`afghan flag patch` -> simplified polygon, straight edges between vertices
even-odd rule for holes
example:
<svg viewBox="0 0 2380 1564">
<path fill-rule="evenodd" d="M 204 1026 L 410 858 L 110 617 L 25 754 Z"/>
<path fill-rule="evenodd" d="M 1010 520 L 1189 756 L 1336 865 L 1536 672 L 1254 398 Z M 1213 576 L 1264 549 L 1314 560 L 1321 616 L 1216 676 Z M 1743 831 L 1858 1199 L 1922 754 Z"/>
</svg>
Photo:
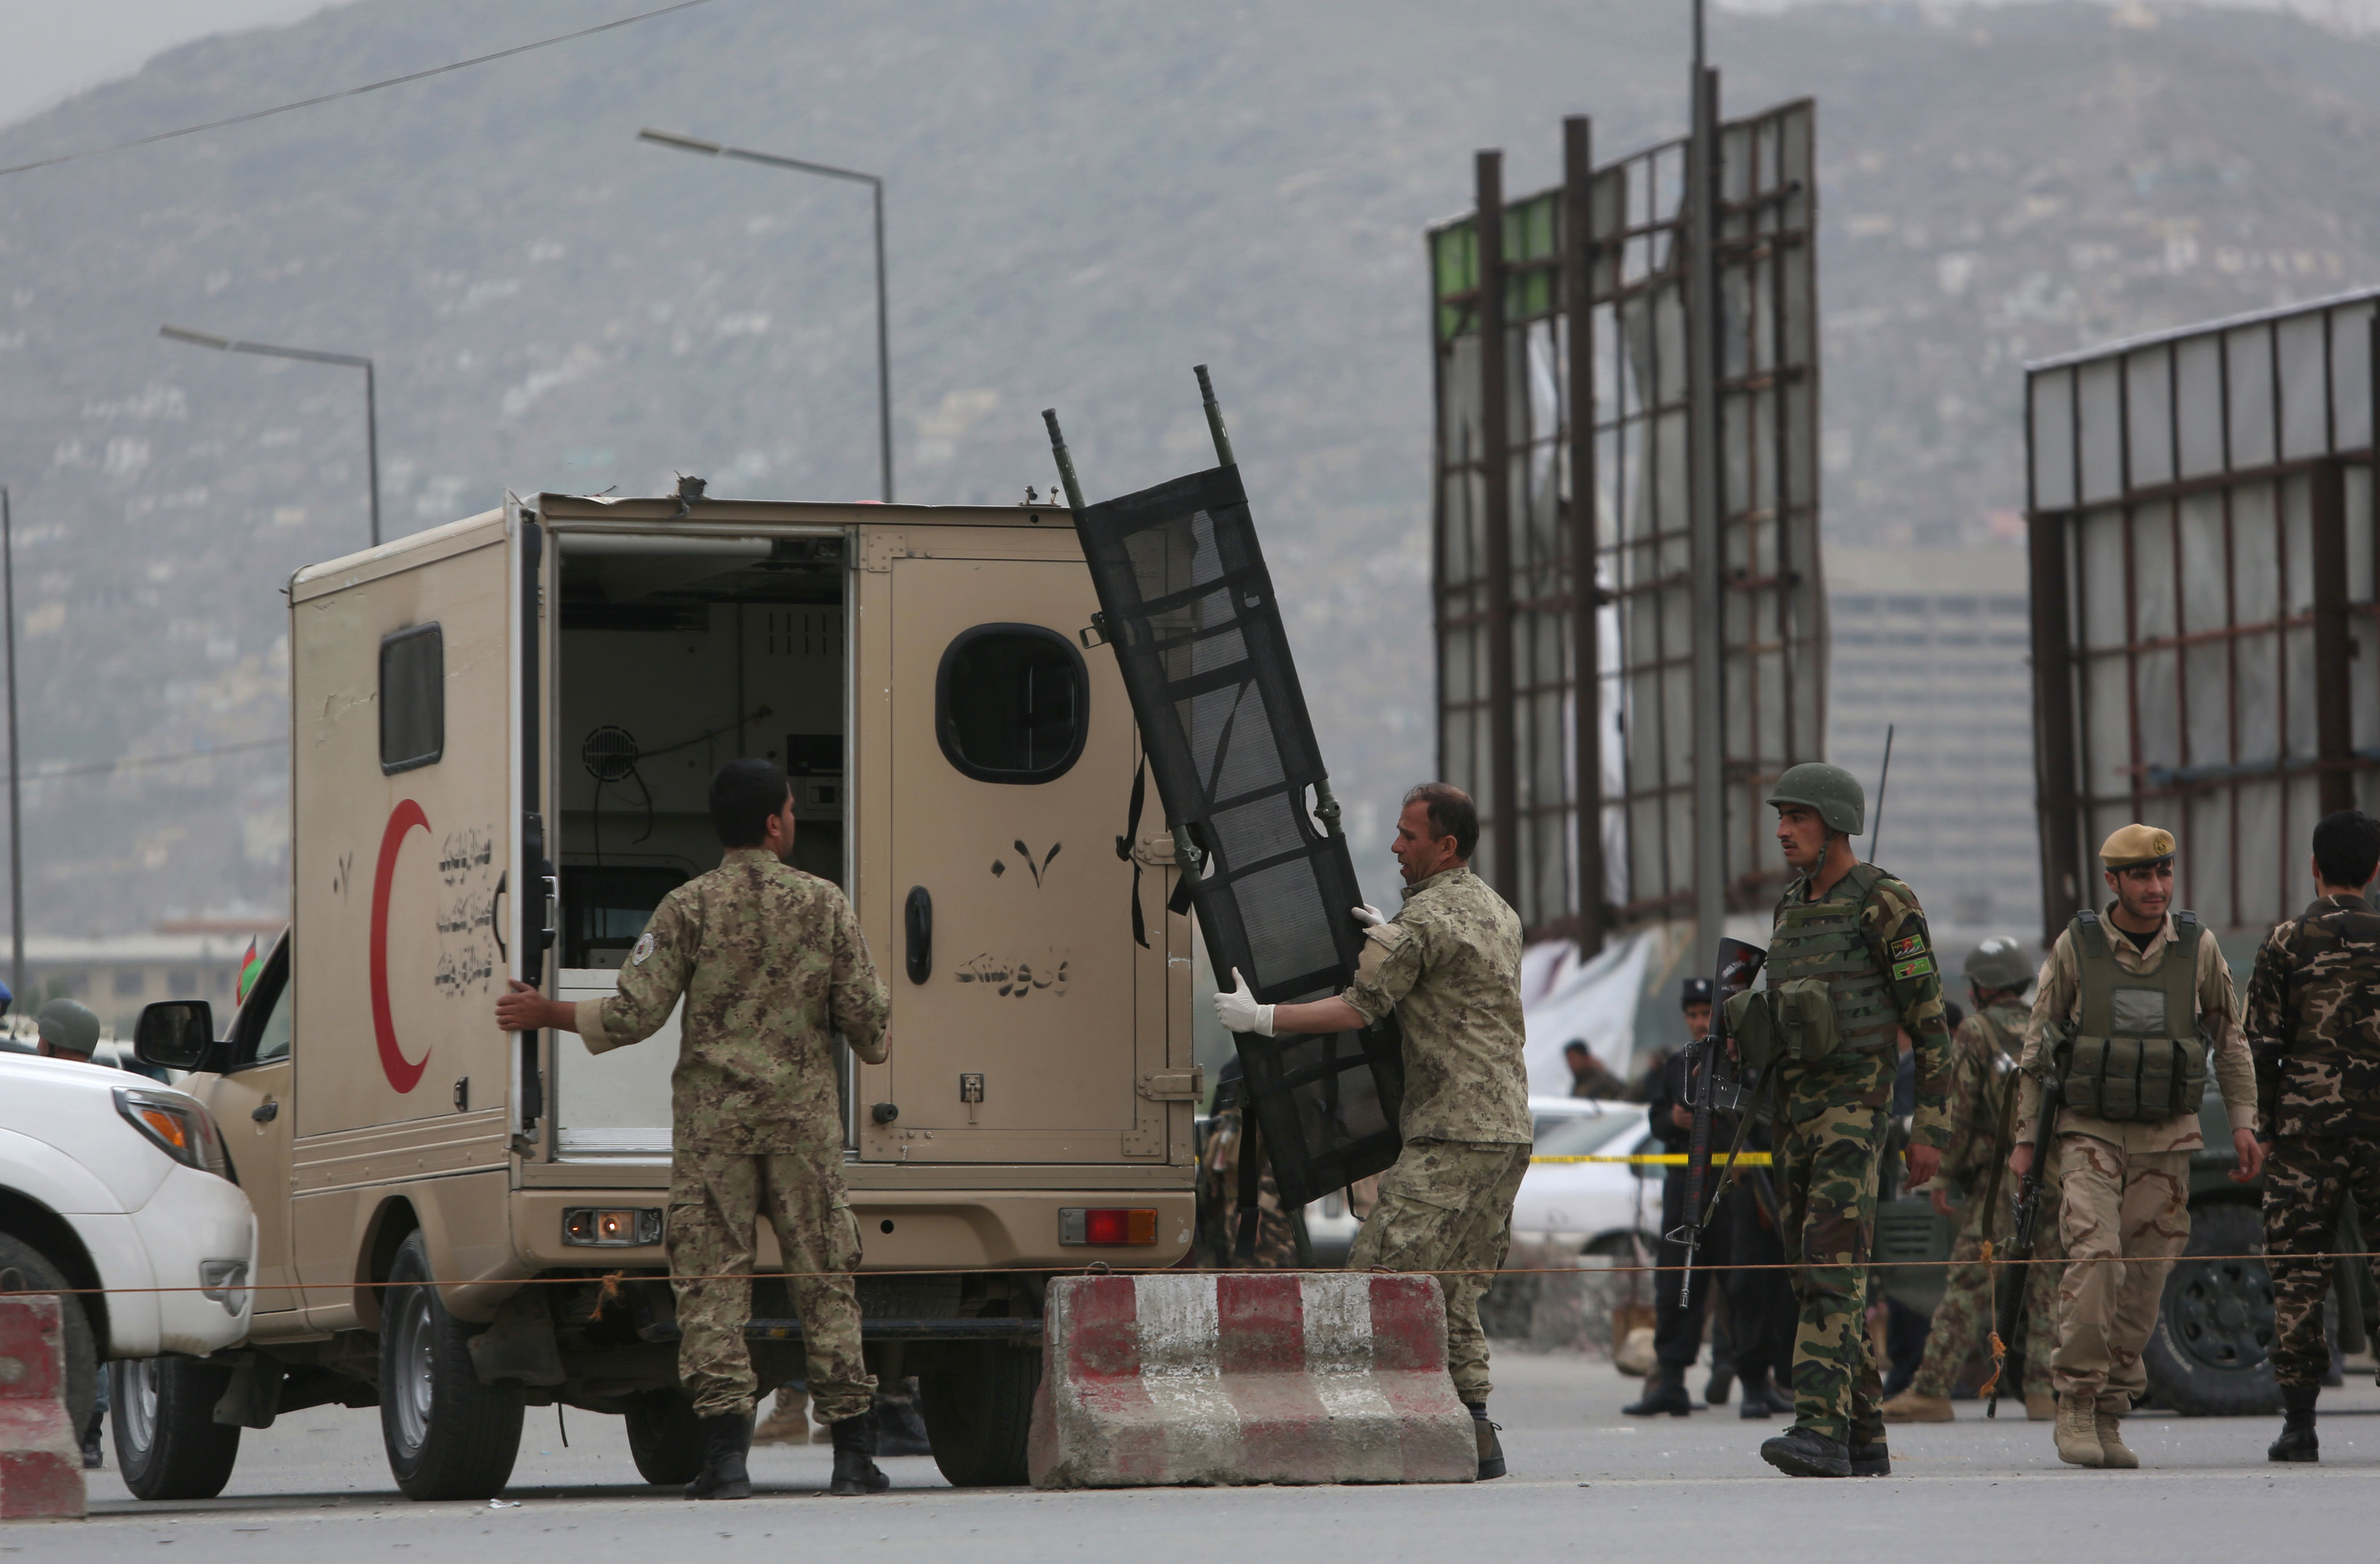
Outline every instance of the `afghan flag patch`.
<svg viewBox="0 0 2380 1564">
<path fill-rule="evenodd" d="M 1920 933 L 1907 936 L 1892 941 L 1888 946 L 1888 955 L 1890 960 L 1898 962 L 1927 953 L 1927 947 L 1925 935 Z"/>
<path fill-rule="evenodd" d="M 258 940 L 253 939 L 241 959 L 236 981 L 235 1004 L 243 1003 L 261 974 L 264 959 L 260 951 Z"/>
<path fill-rule="evenodd" d="M 1936 967 L 1929 954 L 1897 963 L 1891 969 L 1892 980 L 1901 981 L 1935 973 Z"/>
</svg>

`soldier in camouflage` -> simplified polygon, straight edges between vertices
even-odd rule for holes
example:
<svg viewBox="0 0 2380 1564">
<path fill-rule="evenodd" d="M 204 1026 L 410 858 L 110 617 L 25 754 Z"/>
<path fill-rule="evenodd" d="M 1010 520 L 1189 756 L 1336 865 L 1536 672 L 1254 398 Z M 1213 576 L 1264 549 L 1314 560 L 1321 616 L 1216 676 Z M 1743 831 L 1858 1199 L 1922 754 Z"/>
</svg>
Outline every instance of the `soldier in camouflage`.
<svg viewBox="0 0 2380 1564">
<path fill-rule="evenodd" d="M 1931 1321 L 1923 1362 L 1909 1388 L 1883 1405 L 1887 1422 L 1947 1422 L 1954 1417 L 1950 1396 L 1959 1371 L 1994 1326 L 1996 1272 L 1983 1258 L 1984 1242 L 2003 1249 L 2013 1235 L 2012 1184 L 2005 1180 L 2004 1163 L 2013 1125 L 2015 1069 L 2030 1012 L 2023 996 L 2036 976 L 2017 940 L 1995 936 L 1968 954 L 1963 968 L 1975 1011 L 1953 1033 L 1953 1060 L 1948 1105 L 1952 1138 L 1929 1194 L 1937 1214 L 1961 1218 L 1943 1294 Z M 2003 1284 L 2027 1288 L 2022 1388 L 2028 1416 L 2042 1421 L 2051 1417 L 2050 1359 L 2056 1344 L 2056 1267 L 2037 1263 Z M 2035 1259 L 2057 1260 L 2055 1185 L 2046 1182 L 2034 1251 Z"/>
<path fill-rule="evenodd" d="M 1242 1158 L 1247 1153 L 1246 1111 L 1241 1094 L 1244 1077 L 1236 1056 L 1219 1072 L 1216 1109 L 1209 1121 L 1202 1151 L 1197 1198 L 1203 1210 L 1213 1214 L 1204 1263 L 1222 1269 L 1242 1264 L 1238 1243 L 1241 1231 Z M 1270 1162 L 1260 1144 L 1257 1148 L 1257 1220 L 1252 1251 L 1245 1262 L 1253 1268 L 1295 1268 L 1300 1263 L 1300 1234 L 1283 1206 Z"/>
<path fill-rule="evenodd" d="M 1519 990 L 1520 926 L 1515 913 L 1467 867 L 1479 828 L 1470 796 L 1449 784 L 1430 782 L 1406 794 L 1393 850 L 1406 885 L 1402 911 L 1390 921 L 1367 905 L 1354 911 L 1367 930 L 1354 981 L 1338 997 L 1301 1004 L 1257 1005 L 1234 972 L 1234 988 L 1216 995 L 1217 1016 L 1233 1032 L 1333 1034 L 1369 1025 L 1395 1011 L 1403 1033 L 1404 1093 L 1400 1124 L 1404 1145 L 1352 1248 L 1348 1268 L 1437 1272 L 1445 1296 L 1449 1364 L 1453 1384 L 1474 1415 L 1481 1479 L 1505 1475 L 1505 1461 L 1486 1407 L 1492 1385 L 1477 1303 L 1510 1249 L 1512 1206 L 1532 1146 Z"/>
<path fill-rule="evenodd" d="M 2285 1428 L 2267 1452 L 2275 1461 L 2318 1462 L 2314 1404 L 2330 1362 L 2323 1315 L 2333 1267 L 2310 1256 L 2329 1251 L 2344 1198 L 2352 1195 L 2370 1232 L 2380 1207 L 2380 919 L 2365 895 L 2380 862 L 2380 822 L 2350 809 L 2325 817 L 2313 831 L 2313 871 L 2318 898 L 2296 919 L 2276 926 L 2258 951 L 2245 1004 L 2245 1030 L 2258 1062 L 2265 1126 L 2274 1135 L 2264 1197 L 2265 1254 L 2274 1290 L 2277 1339 L 2273 1357 L 2285 1408 Z M 2380 1280 L 2380 1261 L 2369 1262 Z"/>
<path fill-rule="evenodd" d="M 2135 823 L 2112 832 L 2100 850 L 2111 903 L 2082 912 L 2058 936 L 2043 968 L 2020 1064 L 2020 1105 L 2009 1170 L 2022 1179 L 2031 1162 L 2045 1061 L 2059 1070 L 2062 1098 L 2055 1129 L 2061 1197 L 2059 1232 L 2068 1261 L 2059 1283 L 2059 1337 L 2052 1361 L 2058 1455 L 2070 1465 L 2131 1470 L 2140 1463 L 2122 1439 L 2120 1422 L 2147 1384 L 2141 1355 L 2155 1323 L 2165 1280 L 2190 1238 L 2189 1162 L 2204 1143 L 2199 1118 L 2210 1056 L 2229 1118 L 2240 1162 L 2230 1177 L 2246 1183 L 2261 1171 L 2252 1061 L 2238 1028 L 2230 970 L 2215 940 L 2191 913 L 2171 911 L 2177 843 L 2170 832 Z M 2059 1039 L 2048 1061 L 2043 1055 L 2051 1034 Z"/>
<path fill-rule="evenodd" d="M 1946 1113 L 1949 1045 L 1938 973 L 1922 907 L 1907 885 L 1857 857 L 1851 842 L 1864 827 L 1864 798 L 1858 782 L 1840 768 L 1812 762 L 1788 769 L 1767 796 L 1778 811 L 1777 838 L 1796 877 L 1779 903 L 1766 975 L 1772 989 L 1804 979 L 1823 985 L 1834 1036 L 1815 1057 L 1791 1057 L 1776 1065 L 1783 1096 L 1774 1168 L 1799 1314 L 1792 1355 L 1796 1425 L 1762 1446 L 1762 1458 L 1791 1475 L 1885 1475 L 1891 1471 L 1881 1411 L 1881 1380 L 1864 1326 L 1876 1206 L 1902 1028 L 1912 1037 L 1916 1059 L 1916 1100 L 1907 1160 L 1912 1183 L 1931 1180 L 1949 1134 Z"/>
<path fill-rule="evenodd" d="M 710 812 L 725 852 L 720 867 L 668 893 L 620 970 L 613 996 L 566 1005 L 516 981 L 496 1010 L 504 1028 L 576 1030 L 594 1052 L 632 1045 L 657 1032 L 684 999 L 679 1061 L 673 1073 L 673 1173 L 665 1230 L 678 1304 L 680 1374 L 706 1437 L 706 1467 L 686 1491 L 696 1499 L 749 1497 L 746 1458 L 758 1385 L 745 1341 L 756 1220 L 765 1213 L 777 1235 L 791 1295 L 803 1323 L 809 1395 L 834 1438 L 833 1494 L 880 1493 L 890 1483 L 874 1462 L 873 1380 L 862 1358 L 859 1309 L 851 1275 L 861 1260 L 861 1243 L 841 1177 L 843 1138 L 833 1039 L 839 1031 L 861 1060 L 883 1061 L 889 1003 L 849 903 L 835 885 L 789 867 L 796 822 L 786 776 L 769 761 L 741 758 L 722 768 L 710 785 Z"/>
</svg>

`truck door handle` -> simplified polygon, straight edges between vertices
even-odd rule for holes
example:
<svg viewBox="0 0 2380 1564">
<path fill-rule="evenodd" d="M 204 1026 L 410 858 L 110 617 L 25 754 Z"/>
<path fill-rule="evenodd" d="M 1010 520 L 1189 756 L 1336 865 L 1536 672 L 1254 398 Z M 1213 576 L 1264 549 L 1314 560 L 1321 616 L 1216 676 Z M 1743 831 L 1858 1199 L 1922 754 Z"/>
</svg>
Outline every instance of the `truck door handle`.
<svg viewBox="0 0 2380 1564">
<path fill-rule="evenodd" d="M 923 886 L 916 886 L 908 892 L 905 907 L 905 964 L 907 976 L 913 984 L 922 985 L 929 979 L 932 964 L 932 909 L 929 892 Z"/>
<path fill-rule="evenodd" d="M 252 1121 L 261 1123 L 269 1122 L 277 1118 L 280 1104 L 275 1100 L 268 1099 L 252 1109 L 250 1115 Z"/>
</svg>

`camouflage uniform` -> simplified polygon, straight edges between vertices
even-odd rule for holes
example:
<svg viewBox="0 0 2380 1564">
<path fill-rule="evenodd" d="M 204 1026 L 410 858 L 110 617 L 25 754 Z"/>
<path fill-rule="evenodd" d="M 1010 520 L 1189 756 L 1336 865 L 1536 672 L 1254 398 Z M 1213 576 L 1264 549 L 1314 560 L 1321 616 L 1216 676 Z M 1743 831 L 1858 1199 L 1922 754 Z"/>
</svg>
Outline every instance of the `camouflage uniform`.
<svg viewBox="0 0 2380 1564">
<path fill-rule="evenodd" d="M 1855 1447 L 1882 1440 L 1881 1379 L 1864 1325 L 1879 1173 L 1898 1062 L 1891 1018 L 1847 1036 L 1835 1053 L 1808 1065 L 1791 1061 L 1779 1066 L 1784 1100 L 1774 1170 L 1780 1201 L 1784 1243 L 1799 1308 L 1792 1368 L 1797 1425 Z M 1837 970 L 1851 976 L 1882 976 L 1888 1009 L 1912 1038 L 1917 1062 L 1912 1144 L 1941 1147 L 1949 1137 L 1945 1110 L 1950 1049 L 1940 984 L 1922 907 L 1909 886 L 1863 864 L 1812 903 L 1804 878 L 1790 885 L 1776 912 L 1780 939 L 1771 956 L 1772 983 L 1805 975 L 1779 967 L 1782 932 L 1798 909 L 1840 902 L 1839 923 L 1860 936 Z"/>
<path fill-rule="evenodd" d="M 576 1023 L 591 1052 L 648 1038 L 685 997 L 680 1059 L 673 1073 L 674 1164 L 666 1234 L 673 1271 L 677 1280 L 680 1374 L 698 1416 L 747 1412 L 759 1388 L 742 1331 L 750 1315 L 750 1271 L 757 1218 L 770 1218 L 788 1272 L 841 1272 L 787 1282 L 805 1330 L 808 1388 L 821 1421 L 837 1422 L 868 1412 L 875 1383 L 862 1361 L 859 1310 L 852 1279 L 862 1248 L 841 1178 L 843 1135 L 832 1038 L 838 1031 L 868 1062 L 884 1060 L 889 1003 L 848 903 L 834 885 L 784 865 L 763 848 L 729 849 L 720 867 L 664 897 L 618 976 L 615 995 L 577 1003 Z"/>
<path fill-rule="evenodd" d="M 1994 1167 L 2004 1163 L 2010 1147 L 2010 1092 L 2028 1012 L 2022 1000 L 2010 999 L 1968 1018 L 1953 1036 L 1954 1055 L 1948 1109 L 1953 1134 L 1938 1177 L 1962 1198 L 1961 1225 L 1953 1247 L 1942 1298 L 1932 1317 L 1925 1357 L 1912 1388 L 1920 1396 L 1948 1397 L 1966 1359 L 1994 1328 L 1998 1271 L 1981 1259 L 1987 1230 L 1997 1254 L 2004 1254 L 2015 1230 L 2011 1202 L 2016 1180 L 2001 1167 L 1996 1209 L 1986 1210 L 1985 1195 L 1994 1186 Z M 2047 1393 L 2056 1337 L 2058 1267 L 2035 1263 L 2003 1284 L 2026 1286 L 2023 1392 Z M 2034 1260 L 2050 1261 L 2063 1257 L 2056 1237 L 2058 1212 L 2055 1160 L 2052 1157 L 2035 1221 Z"/>
<path fill-rule="evenodd" d="M 2330 1263 L 2292 1257 L 2328 1252 L 2337 1230 L 2343 1198 L 2351 1194 L 2368 1226 L 2380 1211 L 2380 916 L 2361 895 L 2317 900 L 2300 918 L 2274 927 L 2259 951 L 2247 993 L 2245 1032 L 2261 1061 L 2277 1057 L 2266 1122 L 2277 1137 L 2267 1166 L 2264 1201 L 2265 1253 L 2276 1296 L 2276 1376 L 2282 1387 L 2317 1387 L 2329 1365 L 2323 1307 L 2333 1276 Z M 2380 1282 L 2380 1258 L 2368 1263 Z"/>
<path fill-rule="evenodd" d="M 1512 1208 L 1533 1142 L 1523 1054 L 1524 1026 L 1518 987 L 1521 927 L 1513 911 L 1468 867 L 1455 867 L 1408 887 L 1397 918 L 1366 930 L 1366 949 L 1344 999 L 1371 1023 L 1395 1010 L 1403 1034 L 1402 1153 L 1380 1182 L 1378 1199 L 1352 1246 L 1347 1267 L 1481 1273 L 1439 1275 L 1447 1306 L 1449 1370 L 1464 1402 L 1483 1404 L 1492 1390 L 1476 1304 L 1510 1249 Z"/>
<path fill-rule="evenodd" d="M 1234 1267 L 1239 1228 L 1238 1202 L 1245 1109 L 1236 1102 L 1215 1112 L 1209 1121 L 1198 1197 L 1218 1215 L 1219 1231 L 1209 1263 L 1219 1267 Z M 1252 1267 L 1256 1268 L 1294 1268 L 1298 1263 L 1295 1235 L 1269 1160 L 1259 1147 L 1258 1217 Z"/>
<path fill-rule="evenodd" d="M 2059 1329 L 2051 1378 L 2058 1396 L 2119 1400 L 2109 1410 L 2120 1415 L 2146 1388 L 2141 1355 L 2156 1320 L 2163 1284 L 2189 1239 L 2189 1163 L 2204 1142 L 2196 1111 L 2158 1121 L 2118 1121 L 2081 1115 L 2061 1106 L 2056 1128 L 2061 1201 L 2059 1233 L 2069 1261 L 2058 1286 Z M 2213 1044 L 2213 1066 L 2234 1128 L 2254 1128 L 2254 1070 L 2238 1027 L 2229 967 L 2211 933 L 2198 937 L 2195 989 L 2198 1026 Z M 2021 1061 L 2017 1142 L 2032 1140 L 2042 1097 L 2038 1073 L 2044 1028 L 2053 1021 L 2071 1027 L 2083 1008 L 2072 927 L 2060 933 L 2041 973 Z M 2178 934 L 2170 913 L 2144 952 L 2109 923 L 2108 943 L 2115 964 L 2130 974 L 2154 974 Z"/>
</svg>

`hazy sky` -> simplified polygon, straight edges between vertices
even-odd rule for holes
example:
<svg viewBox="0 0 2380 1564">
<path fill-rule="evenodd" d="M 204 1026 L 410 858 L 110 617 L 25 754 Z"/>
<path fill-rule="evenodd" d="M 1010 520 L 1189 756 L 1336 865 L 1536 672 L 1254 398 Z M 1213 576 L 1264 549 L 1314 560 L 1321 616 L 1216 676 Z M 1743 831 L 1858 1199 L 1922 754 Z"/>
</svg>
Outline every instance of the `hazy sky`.
<svg viewBox="0 0 2380 1564">
<path fill-rule="evenodd" d="M 131 74 L 157 52 L 208 34 L 283 24 L 326 8 L 331 0 L 0 0 L 0 125 L 15 122 L 92 85 Z M 2228 3 L 2260 8 L 2289 8 L 2342 29 L 2380 29 L 2380 0 L 2224 0 Z M 1725 6 L 1767 10 L 1809 0 L 1718 0 Z M 619 0 L 616 9 L 622 16 L 644 7 L 631 0 Z M 2106 4 L 2141 6 L 2143 0 L 2102 0 Z M 2151 0 L 2145 8 L 2160 8 L 2178 0 Z"/>
</svg>

